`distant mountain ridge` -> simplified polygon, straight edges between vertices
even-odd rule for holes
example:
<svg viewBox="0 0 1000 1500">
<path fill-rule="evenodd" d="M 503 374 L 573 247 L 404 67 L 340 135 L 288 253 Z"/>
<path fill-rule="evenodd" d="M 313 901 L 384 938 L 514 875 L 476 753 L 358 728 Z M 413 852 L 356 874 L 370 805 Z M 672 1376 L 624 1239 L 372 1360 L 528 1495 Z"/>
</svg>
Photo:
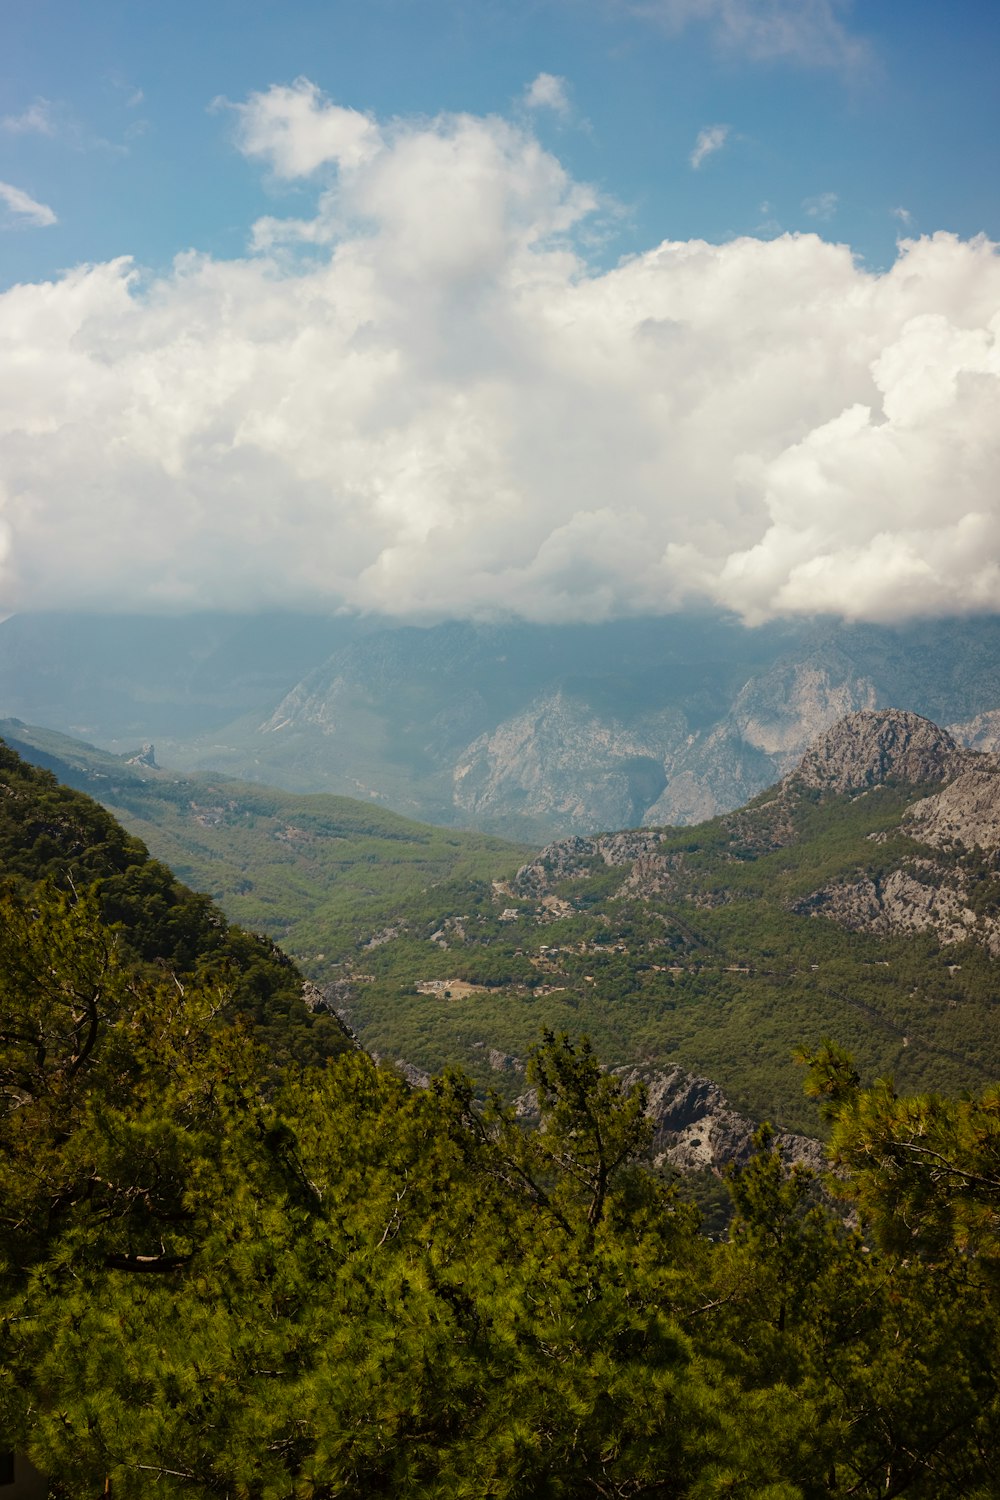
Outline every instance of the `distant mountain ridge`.
<svg viewBox="0 0 1000 1500">
<path fill-rule="evenodd" d="M 419 628 L 371 620 L 203 617 L 155 621 L 72 616 L 15 617 L 0 624 L 0 711 L 130 754 L 154 741 L 162 764 L 300 790 L 360 797 L 424 821 L 471 827 L 532 843 L 609 828 L 696 823 L 739 806 L 792 770 L 814 737 L 849 712 L 901 706 L 951 728 L 957 740 L 988 750 L 1000 742 L 1000 621 L 993 617 L 927 622 L 900 628 L 785 621 L 750 631 L 723 617 L 681 616 L 562 627 L 454 622 Z"/>
</svg>

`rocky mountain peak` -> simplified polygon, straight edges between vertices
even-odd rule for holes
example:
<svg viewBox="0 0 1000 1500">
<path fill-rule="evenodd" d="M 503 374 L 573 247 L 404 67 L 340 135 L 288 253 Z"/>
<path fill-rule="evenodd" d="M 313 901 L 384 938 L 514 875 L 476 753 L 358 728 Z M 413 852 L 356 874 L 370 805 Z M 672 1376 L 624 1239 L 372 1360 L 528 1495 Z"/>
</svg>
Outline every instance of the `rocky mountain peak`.
<svg viewBox="0 0 1000 1500">
<path fill-rule="evenodd" d="M 915 784 L 944 782 L 960 772 L 970 757 L 946 731 L 916 713 L 895 709 L 856 711 L 845 716 L 813 741 L 793 776 L 800 785 L 838 793 L 861 791 L 893 781 Z"/>
</svg>

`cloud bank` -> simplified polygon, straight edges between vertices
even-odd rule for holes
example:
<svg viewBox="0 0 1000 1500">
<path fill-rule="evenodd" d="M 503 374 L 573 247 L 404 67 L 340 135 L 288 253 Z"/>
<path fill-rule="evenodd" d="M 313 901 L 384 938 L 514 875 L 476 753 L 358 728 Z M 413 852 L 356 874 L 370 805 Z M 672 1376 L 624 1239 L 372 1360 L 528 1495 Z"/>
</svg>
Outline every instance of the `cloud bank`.
<svg viewBox="0 0 1000 1500">
<path fill-rule="evenodd" d="M 589 267 L 583 248 L 600 202 L 521 126 L 468 116 L 385 123 L 330 103 L 303 81 L 251 97 L 233 116 L 241 149 L 284 179 L 316 182 L 313 216 L 256 225 L 257 252 L 231 262 L 188 253 L 163 278 L 146 278 L 125 259 L 75 269 L 56 282 L 15 287 L 0 297 L 0 608 L 356 607 L 411 617 L 519 615 L 536 620 L 591 620 L 712 602 L 753 621 L 823 611 L 870 620 L 1000 608 L 1000 258 L 994 245 L 941 234 L 903 243 L 892 269 L 876 276 L 815 235 L 663 244 L 608 271 Z"/>
</svg>

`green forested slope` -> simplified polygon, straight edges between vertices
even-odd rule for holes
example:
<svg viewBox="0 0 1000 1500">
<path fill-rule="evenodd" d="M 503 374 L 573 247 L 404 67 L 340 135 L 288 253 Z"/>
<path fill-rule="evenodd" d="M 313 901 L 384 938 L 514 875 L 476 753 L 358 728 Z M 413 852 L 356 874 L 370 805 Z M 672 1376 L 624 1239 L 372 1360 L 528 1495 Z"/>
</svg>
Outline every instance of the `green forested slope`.
<svg viewBox="0 0 1000 1500">
<path fill-rule="evenodd" d="M 899 830 L 900 818 L 920 789 L 896 787 L 867 798 L 802 800 L 787 843 L 771 848 L 766 799 L 748 813 L 665 834 L 657 856 L 674 869 L 662 885 L 635 875 L 634 861 L 608 866 L 598 854 L 538 891 L 523 883 L 496 890 L 484 884 L 448 892 L 431 917 L 400 923 L 398 933 L 373 950 L 342 956 L 355 977 L 348 1002 L 352 1024 L 368 1046 L 433 1070 L 452 1060 L 482 1073 L 483 1045 L 523 1057 L 540 1024 L 588 1032 L 609 1062 L 675 1066 L 709 1076 L 754 1117 L 814 1131 L 791 1057 L 795 1048 L 835 1034 L 853 1049 L 867 1073 L 893 1074 L 903 1090 L 938 1089 L 954 1094 L 1000 1077 L 1000 1020 L 997 1009 L 996 961 L 977 940 L 944 947 L 931 934 L 875 936 L 791 910 L 798 899 L 840 875 L 889 872 L 913 845 Z"/>
<path fill-rule="evenodd" d="M 609 1063 L 683 1068 L 713 1078 L 750 1116 L 812 1133 L 817 1123 L 803 1100 L 791 1052 L 833 1034 L 852 1048 L 867 1074 L 892 1074 L 903 1090 L 938 1089 L 953 1095 L 1000 1077 L 1000 1030 L 996 1007 L 996 962 L 977 939 L 945 947 L 931 934 L 883 936 L 854 931 L 792 909 L 819 886 L 865 873 L 878 882 L 921 850 L 900 825 L 907 808 L 931 789 L 894 784 L 864 796 L 801 794 L 779 804 L 767 793 L 743 812 L 662 834 L 651 873 L 630 857 L 609 864 L 600 852 L 571 857 L 565 874 L 555 867 L 539 884 L 512 879 L 525 852 L 481 836 L 429 828 L 347 799 L 295 796 L 238 783 L 191 781 L 127 766 L 95 750 L 89 763 L 74 742 L 33 730 L 33 755 L 48 754 L 71 769 L 202 887 L 215 892 L 228 914 L 279 939 L 311 978 L 326 986 L 366 1048 L 433 1072 L 452 1063 L 514 1095 L 524 1089 L 521 1071 L 493 1072 L 489 1054 L 523 1060 L 542 1026 L 588 1033 Z M 944 881 L 972 854 L 937 852 L 931 878 Z M 980 859 L 974 898 L 988 910 L 996 872 Z"/>
<path fill-rule="evenodd" d="M 315 1062 L 337 1055 L 351 1044 L 332 1015 L 308 1013 L 302 1002 L 302 977 L 290 959 L 268 939 L 232 925 L 208 896 L 191 891 L 91 798 L 59 784 L 51 772 L 28 765 L 0 742 L 0 881 L 22 903 L 46 908 L 93 893 L 102 922 L 115 926 L 124 961 L 136 973 L 170 974 L 179 987 L 190 981 L 224 986 L 232 1009 L 252 1019 L 277 1059 Z"/>
<path fill-rule="evenodd" d="M 275 1081 L 269 1058 L 221 1016 L 214 993 L 139 980 L 119 968 L 94 910 L 80 904 L 4 922 L 0 1042 L 0 1446 L 28 1456 L 48 1478 L 51 1500 L 93 1495 L 312 1500 L 373 1496 L 519 1500 L 649 1496 L 664 1500 L 813 1500 L 822 1497 L 988 1500 L 999 1486 L 996 1098 L 962 1107 L 859 1092 L 849 1066 L 832 1053 L 816 1060 L 815 1087 L 831 1104 L 843 1158 L 857 1174 L 839 1183 L 873 1213 L 867 1242 L 811 1201 L 809 1174 L 785 1175 L 767 1147 L 734 1183 L 730 1239 L 715 1244 L 643 1158 L 650 1143 L 642 1096 L 602 1071 L 589 1049 L 547 1037 L 531 1063 L 542 1119 L 527 1133 L 496 1102 L 480 1113 L 459 1076 L 415 1092 L 360 1053 Z M 916 1110 L 935 1147 L 934 1170 L 908 1152 Z M 82 1034 L 77 1000 L 100 990 L 94 1045 Z"/>
<path fill-rule="evenodd" d="M 732 1181 L 733 1221 L 722 1243 L 701 1235 L 695 1213 L 651 1164 L 644 1091 L 605 1071 L 589 1045 L 536 1033 L 525 1080 L 536 1089 L 538 1123 L 526 1130 L 497 1095 L 477 1105 L 473 1083 L 454 1072 L 421 1091 L 291 1016 L 298 979 L 270 946 L 230 929 L 207 899 L 187 892 L 99 807 L 0 751 L 0 1120 L 0 1450 L 27 1456 L 47 1478 L 50 1500 L 240 1497 L 244 1500 L 653 1498 L 657 1500 L 990 1499 L 1000 1490 L 1000 1098 L 995 1088 L 957 1100 L 900 1097 L 886 1081 L 864 1090 L 852 1062 L 834 1046 L 814 1048 L 807 1080 L 830 1121 L 838 1175 L 828 1186 L 858 1208 L 858 1232 L 817 1201 L 810 1173 L 784 1170 L 762 1134 L 757 1157 Z M 823 854 L 823 810 L 803 812 L 819 843 L 782 864 L 747 841 L 748 824 L 708 827 L 677 849 L 699 869 L 683 910 L 731 921 L 739 899 L 699 906 L 726 838 L 756 903 L 761 868 L 778 887 L 857 853 L 840 832 Z M 527 902 L 483 919 L 482 941 L 431 952 L 453 963 L 461 946 L 504 964 L 542 956 L 516 950 L 543 912 L 596 934 L 616 892 L 607 869 L 567 878 L 567 913 Z M 647 945 L 685 969 L 684 955 L 722 953 L 726 928 L 702 932 L 646 900 Z M 594 960 L 631 958 L 626 939 L 581 949 L 567 941 L 565 962 L 588 960 L 579 995 L 607 980 Z M 784 962 L 774 923 L 738 940 Z M 395 937 L 364 954 L 366 964 L 391 948 L 420 938 Z"/>
<path fill-rule="evenodd" d="M 184 777 L 131 763 L 63 735 L 10 720 L 0 720 L 0 735 L 21 754 L 102 803 L 183 880 L 212 896 L 233 920 L 265 933 L 302 956 L 347 949 L 394 921 L 401 909 L 433 911 L 437 898 L 431 892 L 443 883 L 511 874 L 528 852 L 498 839 L 416 823 L 384 809 L 343 796 L 290 794 L 270 787 L 212 777 Z"/>
</svg>

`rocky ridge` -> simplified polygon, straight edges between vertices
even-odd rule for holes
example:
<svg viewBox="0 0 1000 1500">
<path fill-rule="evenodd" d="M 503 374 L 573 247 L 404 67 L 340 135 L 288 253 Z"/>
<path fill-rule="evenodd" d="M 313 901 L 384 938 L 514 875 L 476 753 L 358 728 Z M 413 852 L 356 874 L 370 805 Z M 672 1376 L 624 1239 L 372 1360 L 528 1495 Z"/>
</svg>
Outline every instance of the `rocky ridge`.
<svg viewBox="0 0 1000 1500">
<path fill-rule="evenodd" d="M 794 810 L 804 797 L 868 795 L 885 786 L 941 787 L 916 801 L 905 815 L 899 831 L 913 843 L 913 852 L 896 868 L 878 876 L 859 871 L 857 877 L 833 882 L 797 900 L 791 909 L 802 915 L 826 917 L 850 929 L 881 934 L 931 932 L 943 943 L 979 940 L 994 956 L 1000 956 L 1000 918 L 985 910 L 973 891 L 983 872 L 964 868 L 961 857 L 976 851 L 1000 867 L 1000 757 L 966 749 L 948 732 L 920 715 L 899 709 L 864 710 L 849 713 L 815 739 L 796 766 L 767 797 L 722 819 L 734 852 L 759 854 L 796 842 Z M 544 900 L 564 881 L 591 876 L 601 866 L 629 869 L 619 894 L 649 898 L 666 893 L 682 899 L 688 896 L 684 854 L 665 850 L 666 832 L 645 829 L 556 841 L 519 869 L 511 887 L 520 898 Z"/>
<path fill-rule="evenodd" d="M 712 1081 L 677 1068 L 664 1071 L 646 1067 L 628 1067 L 614 1070 L 627 1088 L 642 1083 L 647 1093 L 647 1116 L 653 1126 L 653 1156 L 657 1166 L 667 1165 L 685 1174 L 707 1170 L 720 1174 L 726 1167 L 745 1165 L 753 1154 L 757 1123 L 733 1108 L 720 1087 Z M 826 1157 L 820 1141 L 790 1132 L 776 1132 L 772 1140 L 788 1166 L 799 1164 L 821 1173 L 826 1167 Z M 529 1122 L 537 1116 L 537 1099 L 533 1089 L 519 1097 L 514 1105 L 519 1118 Z"/>
<path fill-rule="evenodd" d="M 914 714 L 892 712 L 850 715 L 809 749 L 796 775 L 801 785 L 856 795 L 890 783 L 943 784 L 942 789 L 918 800 L 906 813 L 899 830 L 922 849 L 882 876 L 859 874 L 857 879 L 831 883 L 796 903 L 793 909 L 802 914 L 825 916 L 850 929 L 881 934 L 930 932 L 944 945 L 970 940 L 980 942 L 994 956 L 1000 956 L 1000 919 L 980 903 L 984 870 L 962 858 L 975 853 L 992 863 L 1000 852 L 1000 757 L 960 747 L 949 732 Z"/>
<path fill-rule="evenodd" d="M 727 1165 L 743 1166 L 753 1154 L 753 1139 L 757 1126 L 750 1118 L 733 1109 L 720 1087 L 706 1078 L 691 1075 L 678 1068 L 666 1072 L 637 1068 L 620 1071 L 624 1083 L 643 1082 L 648 1092 L 648 1114 L 654 1128 L 653 1147 L 657 1164 L 667 1163 L 683 1173 L 709 1169 L 717 1172 Z M 824 1169 L 825 1155 L 820 1143 L 807 1137 L 787 1132 L 777 1132 L 773 1142 L 788 1164 L 799 1163 L 820 1172 Z"/>
<path fill-rule="evenodd" d="M 961 749 L 949 733 L 918 714 L 897 709 L 868 710 L 849 713 L 820 735 L 809 745 L 794 774 L 797 785 L 827 793 L 853 794 L 891 783 L 918 785 L 949 780 L 969 764 L 970 752 Z"/>
</svg>

